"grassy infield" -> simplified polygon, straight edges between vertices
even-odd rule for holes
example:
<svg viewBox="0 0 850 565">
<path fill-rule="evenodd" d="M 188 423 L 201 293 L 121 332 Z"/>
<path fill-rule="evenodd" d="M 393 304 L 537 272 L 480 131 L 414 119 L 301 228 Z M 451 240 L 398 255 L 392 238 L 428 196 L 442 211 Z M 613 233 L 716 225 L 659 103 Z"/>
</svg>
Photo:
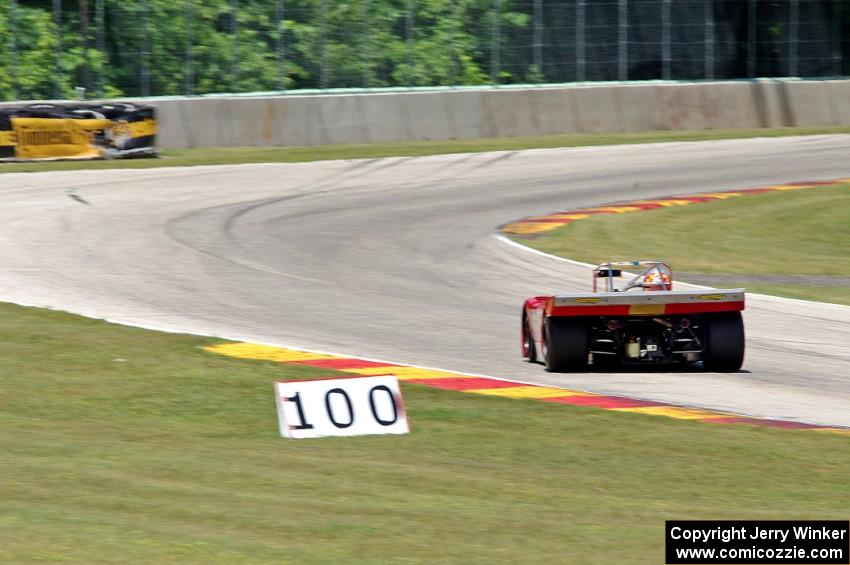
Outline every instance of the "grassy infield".
<svg viewBox="0 0 850 565">
<path fill-rule="evenodd" d="M 662 563 L 664 518 L 845 518 L 850 498 L 848 436 L 705 424 L 433 390 L 412 384 L 403 386 L 413 432 L 406 436 L 289 441 L 277 437 L 271 382 L 276 379 L 329 375 L 329 371 L 220 358 L 200 351 L 213 340 L 126 328 L 55 312 L 0 305 L 0 430 L 0 561 L 137 562 L 281 562 L 636 563 Z M 831 189 L 815 189 L 804 194 L 775 195 L 779 198 L 824 199 Z M 745 202 L 773 201 L 774 195 L 748 197 Z M 695 215 L 714 203 L 680 210 Z"/>
<path fill-rule="evenodd" d="M 591 263 L 615 259 L 646 258 L 664 258 L 670 262 L 675 271 L 728 275 L 729 285 L 746 287 L 750 291 L 804 299 L 850 304 L 850 235 L 850 182 L 792 192 L 768 193 L 682 207 L 659 209 L 634 214 L 592 217 L 557 229 L 538 239 L 521 239 L 522 243 L 544 251 Z M 783 284 L 747 281 L 747 275 L 785 275 L 838 276 L 843 285 L 828 286 L 811 283 Z"/>
<path fill-rule="evenodd" d="M 576 134 L 530 137 L 408 142 L 297 147 L 256 147 L 165 150 L 159 159 L 30 163 L 0 163 L 0 172 L 36 172 L 40 171 L 115 168 L 149 168 L 153 167 L 282 162 L 298 162 L 337 159 L 377 158 L 399 156 L 421 156 L 438 154 L 583 146 L 646 143 L 674 141 L 695 141 L 760 137 L 776 137 L 800 135 L 850 133 L 850 127 L 752 129 L 650 132 L 617 134 Z"/>
</svg>

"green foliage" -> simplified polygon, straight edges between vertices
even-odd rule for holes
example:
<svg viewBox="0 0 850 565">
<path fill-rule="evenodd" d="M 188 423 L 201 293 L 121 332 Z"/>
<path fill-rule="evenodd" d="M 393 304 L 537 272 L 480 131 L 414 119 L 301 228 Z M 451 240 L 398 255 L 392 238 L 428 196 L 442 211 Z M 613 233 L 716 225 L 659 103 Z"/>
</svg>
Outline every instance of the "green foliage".
<svg viewBox="0 0 850 565">
<path fill-rule="evenodd" d="M 540 69 L 537 65 L 530 65 L 527 71 L 526 76 L 526 82 L 533 84 L 539 84 L 545 81 L 542 73 Z"/>
<path fill-rule="evenodd" d="M 203 94 L 217 92 L 246 92 L 297 88 L 419 86 L 486 83 L 491 80 L 488 69 L 492 47 L 490 29 L 496 23 L 492 0 L 242 0 L 148 0 L 144 2 L 105 1 L 103 48 L 98 50 L 98 20 L 94 1 L 89 0 L 87 17 L 81 11 L 84 3 L 65 3 L 58 31 L 49 2 L 18 4 L 16 21 L 11 21 L 11 0 L 0 0 L 0 99 L 31 99 L 73 96 L 75 86 L 86 86 L 92 96 Z M 506 62 L 498 82 L 522 80 L 522 73 L 509 73 L 511 31 L 528 27 L 531 16 L 515 10 L 511 0 L 502 0 L 498 25 L 503 35 L 499 46 Z M 17 39 L 18 65 L 13 69 L 13 40 Z M 83 35 L 83 21 L 87 22 L 88 50 Z M 60 53 L 57 74 L 56 53 Z"/>
<path fill-rule="evenodd" d="M 0 32 L 4 45 L 3 70 L 0 80 L 0 91 L 4 98 L 11 98 L 16 90 L 18 98 L 53 97 L 56 92 L 55 68 L 56 68 L 54 53 L 57 41 L 54 24 L 50 12 L 41 9 L 18 5 L 15 22 L 9 17 L 0 17 Z M 12 32 L 12 24 L 16 22 L 17 32 L 16 38 L 17 48 L 17 68 L 13 67 L 14 53 Z M 10 13 L 11 3 L 7 0 L 3 8 L 4 15 Z M 67 92 L 64 83 L 60 86 L 63 93 Z M 69 53 L 70 57 L 74 57 L 75 53 Z"/>
<path fill-rule="evenodd" d="M 99 26 L 96 0 L 64 1 L 59 29 L 54 23 L 50 0 L 18 0 L 17 18 L 11 14 L 12 0 L 0 0 L 0 99 L 33 99 L 72 95 L 76 86 L 87 86 L 91 95 L 109 96 L 168 95 L 264 91 L 290 89 L 454 85 L 565 82 L 579 79 L 575 48 L 576 18 L 574 3 L 543 2 L 539 26 L 534 21 L 534 3 L 528 0 L 202 0 L 103 0 L 105 25 Z M 812 1 L 801 24 L 813 38 L 802 72 L 809 76 L 835 73 L 834 50 L 839 49 L 844 75 L 850 70 L 850 40 L 831 46 L 832 21 L 838 21 L 837 37 L 850 37 L 850 10 L 842 0 Z M 746 2 L 718 3 L 716 27 L 729 30 L 728 46 L 716 53 L 717 78 L 748 78 L 745 58 L 748 42 Z M 606 50 L 591 47 L 616 42 L 617 3 L 599 2 L 587 24 L 586 79 L 607 80 L 618 77 L 618 63 Z M 658 26 L 631 22 L 637 28 L 630 34 L 630 76 L 634 79 L 660 78 L 660 64 L 645 40 L 658 32 Z M 786 12 L 765 4 L 758 17 L 759 38 L 778 46 L 785 45 L 790 28 Z M 761 48 L 757 50 L 758 70 L 773 75 L 787 68 L 788 50 Z M 675 23 L 673 37 L 700 29 L 703 17 L 694 13 L 692 21 Z M 703 69 L 697 51 L 673 65 Z M 635 3 L 650 16 L 655 3 Z"/>
<path fill-rule="evenodd" d="M 6 99 L 12 93 L 13 83 L 12 72 L 13 72 L 12 51 L 12 36 L 10 28 L 10 19 L 6 17 L 0 17 L 0 98 Z M 8 14 L 10 7 L 10 0 L 0 0 L 0 14 Z"/>
</svg>

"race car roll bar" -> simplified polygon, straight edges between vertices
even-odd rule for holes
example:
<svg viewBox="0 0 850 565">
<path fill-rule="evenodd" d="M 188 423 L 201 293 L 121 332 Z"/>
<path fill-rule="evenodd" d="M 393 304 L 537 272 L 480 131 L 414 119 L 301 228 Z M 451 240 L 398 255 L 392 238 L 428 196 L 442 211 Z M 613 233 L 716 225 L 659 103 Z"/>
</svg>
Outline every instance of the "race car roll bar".
<svg viewBox="0 0 850 565">
<path fill-rule="evenodd" d="M 601 278 L 606 286 L 602 292 L 624 292 L 636 288 L 653 291 L 660 290 L 672 290 L 672 269 L 666 262 L 658 260 L 643 260 L 639 261 L 623 261 L 602 263 L 593 269 L 593 292 L 598 292 L 597 281 Z M 627 282 L 623 287 L 619 288 L 615 285 L 614 277 L 622 277 L 622 267 L 641 268 L 640 272 Z"/>
</svg>

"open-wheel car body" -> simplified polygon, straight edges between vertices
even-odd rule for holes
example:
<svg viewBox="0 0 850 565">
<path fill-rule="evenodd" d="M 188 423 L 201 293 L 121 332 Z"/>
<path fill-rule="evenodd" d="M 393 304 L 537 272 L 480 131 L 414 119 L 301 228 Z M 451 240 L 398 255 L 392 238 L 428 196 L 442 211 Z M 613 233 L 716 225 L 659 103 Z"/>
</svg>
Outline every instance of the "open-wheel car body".
<svg viewBox="0 0 850 565">
<path fill-rule="evenodd" d="M 705 370 L 727 372 L 739 370 L 744 360 L 745 338 L 741 312 L 745 306 L 745 289 L 717 289 L 694 291 L 673 291 L 673 275 L 670 266 L 661 260 L 605 262 L 593 269 L 593 292 L 585 294 L 566 293 L 526 299 L 522 312 L 522 354 L 529 362 L 542 362 L 552 372 L 580 371 L 589 365 L 602 369 L 629 366 L 669 365 L 701 362 Z M 624 278 L 626 269 L 634 273 Z"/>
</svg>

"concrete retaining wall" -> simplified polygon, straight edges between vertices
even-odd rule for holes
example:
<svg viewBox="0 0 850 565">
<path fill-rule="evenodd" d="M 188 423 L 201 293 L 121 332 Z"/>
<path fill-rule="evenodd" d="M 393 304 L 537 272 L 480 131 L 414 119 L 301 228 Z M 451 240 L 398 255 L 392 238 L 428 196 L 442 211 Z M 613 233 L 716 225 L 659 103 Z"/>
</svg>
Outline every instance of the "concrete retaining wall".
<svg viewBox="0 0 850 565">
<path fill-rule="evenodd" d="M 381 93 L 168 99 L 145 100 L 158 108 L 159 135 L 158 145 L 165 148 L 336 144 L 526 136 L 578 133 L 598 133 L 805 126 L 850 126 L 850 80 L 762 80 L 707 83 L 632 83 L 530 88 L 396 92 Z"/>
</svg>

